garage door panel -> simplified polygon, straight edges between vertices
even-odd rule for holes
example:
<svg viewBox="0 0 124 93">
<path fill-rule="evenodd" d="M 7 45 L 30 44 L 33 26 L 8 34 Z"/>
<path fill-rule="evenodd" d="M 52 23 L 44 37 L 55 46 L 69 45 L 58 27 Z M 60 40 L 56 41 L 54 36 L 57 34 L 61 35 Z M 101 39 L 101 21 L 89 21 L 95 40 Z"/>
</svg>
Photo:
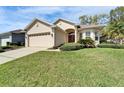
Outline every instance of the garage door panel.
<svg viewBox="0 0 124 93">
<path fill-rule="evenodd" d="M 49 35 L 46 35 L 42 36 L 29 36 L 29 46 L 32 47 L 51 47 L 52 45 L 52 37 Z"/>
<path fill-rule="evenodd" d="M 1 39 L 1 45 L 3 46 L 7 46 L 7 42 L 10 42 L 10 39 L 8 38 L 4 39 Z"/>
</svg>

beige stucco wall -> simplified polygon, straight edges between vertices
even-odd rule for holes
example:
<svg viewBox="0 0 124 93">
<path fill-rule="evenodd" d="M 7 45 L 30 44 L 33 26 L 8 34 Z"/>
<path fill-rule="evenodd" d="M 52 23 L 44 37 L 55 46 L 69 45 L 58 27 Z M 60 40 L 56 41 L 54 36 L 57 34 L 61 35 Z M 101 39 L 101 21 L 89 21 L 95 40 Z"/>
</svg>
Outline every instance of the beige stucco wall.
<svg viewBox="0 0 124 93">
<path fill-rule="evenodd" d="M 96 45 L 100 43 L 100 30 L 96 29 L 85 29 L 81 31 L 80 30 L 79 34 L 82 33 L 82 39 L 85 39 L 86 37 L 86 32 L 90 32 L 91 33 L 90 36 L 92 40 L 94 40 Z M 98 41 L 95 40 L 95 32 L 98 32 L 99 38 L 98 36 Z"/>
<path fill-rule="evenodd" d="M 54 32 L 53 32 L 51 27 L 39 22 L 37 22 L 32 26 L 33 27 L 29 29 L 26 34 L 26 38 L 25 43 L 26 41 L 26 46 L 37 47 L 53 47 L 54 45 Z M 35 36 L 29 36 L 30 34 L 45 33 L 46 32 L 50 32 L 50 35 Z"/>
<path fill-rule="evenodd" d="M 62 20 L 59 21 L 55 24 L 61 28 L 61 29 L 67 33 L 71 32 L 75 32 L 75 41 L 76 43 L 79 39 L 79 35 L 77 30 L 75 26 L 75 25 L 68 23 L 64 21 L 60 21 Z M 68 42 L 68 35 L 66 35 L 66 42 Z"/>
<path fill-rule="evenodd" d="M 51 27 L 37 21 L 32 27 L 33 28 L 29 29 L 30 30 L 26 33 L 29 34 L 33 34 L 36 33 L 34 34 L 39 33 L 48 32 L 52 32 L 52 31 Z"/>
<path fill-rule="evenodd" d="M 67 42 L 67 36 L 65 32 L 63 31 L 56 30 L 55 33 L 55 46 L 58 46 L 62 44 Z"/>
<path fill-rule="evenodd" d="M 65 30 L 70 29 L 75 29 L 75 26 L 65 22 L 61 21 L 59 21 L 56 25 L 58 26 L 65 31 Z"/>
</svg>

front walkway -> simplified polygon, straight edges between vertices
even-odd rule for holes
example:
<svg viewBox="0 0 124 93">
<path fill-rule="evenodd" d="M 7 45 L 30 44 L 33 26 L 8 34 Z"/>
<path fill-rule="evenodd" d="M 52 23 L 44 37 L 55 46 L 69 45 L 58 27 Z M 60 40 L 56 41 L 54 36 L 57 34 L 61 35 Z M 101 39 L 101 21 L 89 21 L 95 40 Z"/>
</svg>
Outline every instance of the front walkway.
<svg viewBox="0 0 124 93">
<path fill-rule="evenodd" d="M 23 48 L 19 49 L 6 52 L 0 53 L 0 64 L 7 63 L 5 62 L 11 61 L 24 56 L 34 53 L 39 51 L 46 50 L 46 48 L 36 47 L 26 47 L 28 48 Z"/>
</svg>

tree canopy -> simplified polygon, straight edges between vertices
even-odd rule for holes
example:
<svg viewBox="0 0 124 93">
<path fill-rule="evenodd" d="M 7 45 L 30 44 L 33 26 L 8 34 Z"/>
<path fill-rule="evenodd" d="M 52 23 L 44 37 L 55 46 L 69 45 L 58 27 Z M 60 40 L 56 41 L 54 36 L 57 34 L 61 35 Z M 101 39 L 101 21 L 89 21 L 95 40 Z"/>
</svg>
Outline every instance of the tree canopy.
<svg viewBox="0 0 124 93">
<path fill-rule="evenodd" d="M 110 20 L 108 24 L 104 29 L 103 31 L 103 35 L 105 35 L 110 39 L 112 39 L 119 40 L 122 45 L 122 40 L 124 40 L 124 7 L 118 7 L 110 11 Z"/>
<path fill-rule="evenodd" d="M 110 11 L 110 23 L 120 22 L 124 22 L 124 7 L 118 7 Z"/>
<path fill-rule="evenodd" d="M 109 15 L 105 14 L 101 14 L 97 15 L 97 14 L 92 16 L 84 15 L 79 17 L 80 23 L 84 25 L 97 24 L 107 24 L 109 21 Z"/>
<path fill-rule="evenodd" d="M 118 42 L 118 39 L 121 44 L 124 40 L 124 7 L 116 7 L 116 8 L 111 10 L 109 14 L 97 14 L 92 16 L 84 15 L 79 17 L 80 21 L 80 24 L 85 25 L 89 25 L 93 24 L 97 25 L 102 24 L 106 24 L 106 26 L 103 30 L 103 36 L 107 37 L 109 39 L 117 40 Z"/>
</svg>

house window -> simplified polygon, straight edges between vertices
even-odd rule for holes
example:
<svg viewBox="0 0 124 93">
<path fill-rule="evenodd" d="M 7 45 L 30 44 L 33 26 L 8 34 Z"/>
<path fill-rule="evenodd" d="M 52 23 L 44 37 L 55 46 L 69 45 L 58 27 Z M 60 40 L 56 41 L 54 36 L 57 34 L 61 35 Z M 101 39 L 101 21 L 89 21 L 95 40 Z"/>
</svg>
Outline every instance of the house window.
<svg viewBox="0 0 124 93">
<path fill-rule="evenodd" d="M 95 32 L 95 40 L 98 41 L 99 40 L 98 37 L 98 32 Z"/>
<path fill-rule="evenodd" d="M 86 32 L 86 38 L 90 38 L 90 36 L 91 32 Z"/>
</svg>

